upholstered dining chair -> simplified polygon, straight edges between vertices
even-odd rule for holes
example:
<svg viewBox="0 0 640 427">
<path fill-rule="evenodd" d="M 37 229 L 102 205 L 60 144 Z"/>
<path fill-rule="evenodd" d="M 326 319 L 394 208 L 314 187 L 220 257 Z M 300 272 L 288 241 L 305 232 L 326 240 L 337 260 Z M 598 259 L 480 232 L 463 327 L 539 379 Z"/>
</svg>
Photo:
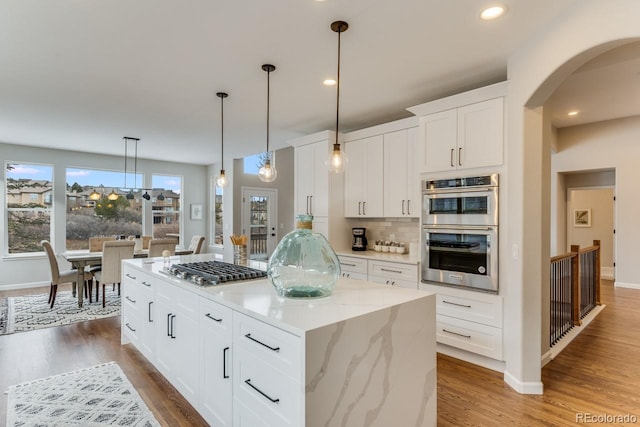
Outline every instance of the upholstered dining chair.
<svg viewBox="0 0 640 427">
<path fill-rule="evenodd" d="M 149 241 L 149 248 L 148 257 L 161 257 L 164 250 L 169 250 L 171 255 L 175 255 L 175 251 L 176 241 L 173 239 L 153 239 Z"/>
<path fill-rule="evenodd" d="M 84 279 L 83 289 L 78 290 L 76 282 L 78 273 L 77 269 L 66 270 L 60 271 L 56 256 L 56 255 L 49 241 L 44 240 L 40 243 L 47 255 L 49 262 L 51 274 L 51 280 L 49 297 L 48 302 L 50 304 L 50 308 L 53 308 L 57 292 L 58 285 L 67 283 L 71 283 L 76 289 L 76 291 L 81 292 L 84 290 L 86 296 L 88 289 L 88 281 L 93 278 L 90 274 L 85 272 Z"/>
<path fill-rule="evenodd" d="M 191 240 L 190 245 L 189 243 L 188 249 L 192 251 L 193 254 L 199 254 L 201 251 L 205 237 L 200 235 L 194 235 Z"/>
<path fill-rule="evenodd" d="M 105 307 L 106 299 L 106 295 L 105 284 L 118 284 L 118 292 L 120 295 L 121 271 L 121 261 L 125 259 L 132 259 L 134 255 L 134 250 L 135 242 L 128 240 L 119 240 L 117 241 L 107 241 L 103 243 L 102 260 L 102 270 L 94 273 L 94 277 L 96 281 L 96 298 L 98 298 L 99 289 L 99 285 L 102 284 L 102 306 Z"/>
</svg>

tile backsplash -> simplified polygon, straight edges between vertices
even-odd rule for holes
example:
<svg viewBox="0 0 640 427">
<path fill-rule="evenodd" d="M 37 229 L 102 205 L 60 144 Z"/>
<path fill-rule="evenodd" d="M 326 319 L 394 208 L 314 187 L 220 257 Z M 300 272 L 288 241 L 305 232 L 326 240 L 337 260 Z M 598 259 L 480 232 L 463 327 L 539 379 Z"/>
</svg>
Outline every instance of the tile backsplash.
<svg viewBox="0 0 640 427">
<path fill-rule="evenodd" d="M 420 227 L 418 218 L 371 218 L 367 219 L 352 219 L 348 222 L 350 228 L 355 227 L 366 227 L 366 236 L 370 248 L 376 240 L 390 240 L 398 242 L 403 242 L 408 249 L 411 243 L 418 245 L 420 237 Z"/>
</svg>

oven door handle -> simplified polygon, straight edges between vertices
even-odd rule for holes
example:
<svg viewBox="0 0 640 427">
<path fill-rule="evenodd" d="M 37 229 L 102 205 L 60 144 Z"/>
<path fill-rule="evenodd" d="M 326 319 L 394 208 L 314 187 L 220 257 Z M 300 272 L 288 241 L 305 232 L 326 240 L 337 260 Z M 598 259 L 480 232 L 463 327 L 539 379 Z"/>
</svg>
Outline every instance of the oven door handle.
<svg viewBox="0 0 640 427">
<path fill-rule="evenodd" d="M 432 226 L 427 227 L 423 227 L 423 231 L 431 233 L 443 233 L 448 234 L 452 231 L 458 232 L 459 231 L 494 231 L 496 228 L 496 226 L 466 226 L 446 225 L 441 228 L 437 228 Z"/>
<path fill-rule="evenodd" d="M 435 190 L 431 189 L 427 190 L 423 190 L 423 195 L 428 196 L 442 196 L 446 195 L 448 196 L 452 194 L 458 195 L 463 198 L 465 194 L 484 193 L 490 193 L 495 191 L 498 187 L 483 187 L 481 188 L 471 188 L 459 189 L 455 188 L 445 189 L 439 189 Z"/>
</svg>

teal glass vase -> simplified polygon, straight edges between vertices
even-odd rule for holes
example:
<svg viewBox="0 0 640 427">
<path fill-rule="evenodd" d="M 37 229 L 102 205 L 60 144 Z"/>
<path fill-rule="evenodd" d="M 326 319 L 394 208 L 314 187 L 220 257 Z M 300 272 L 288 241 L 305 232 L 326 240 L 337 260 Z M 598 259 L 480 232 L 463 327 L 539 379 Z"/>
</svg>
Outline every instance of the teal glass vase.
<svg viewBox="0 0 640 427">
<path fill-rule="evenodd" d="M 314 298 L 325 297 L 331 294 L 333 288 L 341 273 L 339 260 L 326 238 L 321 234 L 312 232 L 312 215 L 296 215 L 296 229 L 284 236 L 276 248 L 269 261 L 267 271 L 268 278 L 280 296 L 292 298 Z"/>
</svg>

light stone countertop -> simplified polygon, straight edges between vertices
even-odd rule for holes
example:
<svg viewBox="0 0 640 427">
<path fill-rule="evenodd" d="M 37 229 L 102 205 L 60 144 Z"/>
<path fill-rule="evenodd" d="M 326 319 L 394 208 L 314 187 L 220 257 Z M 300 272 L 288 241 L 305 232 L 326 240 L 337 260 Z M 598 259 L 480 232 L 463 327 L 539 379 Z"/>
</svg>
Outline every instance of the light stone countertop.
<svg viewBox="0 0 640 427">
<path fill-rule="evenodd" d="M 210 300 L 224 304 L 238 311 L 299 336 L 303 336 L 305 332 L 362 315 L 423 298 L 428 298 L 434 294 L 427 291 L 388 286 L 367 281 L 343 278 L 339 278 L 331 296 L 314 299 L 292 299 L 278 296 L 268 279 L 234 282 L 229 284 L 203 287 L 167 274 L 163 270 L 163 262 L 161 258 L 124 260 L 125 264 L 198 294 Z M 176 256 L 171 257 L 171 264 L 209 260 L 213 260 L 213 253 L 196 255 Z M 266 263 L 253 263 L 254 268 L 266 268 Z"/>
</svg>

